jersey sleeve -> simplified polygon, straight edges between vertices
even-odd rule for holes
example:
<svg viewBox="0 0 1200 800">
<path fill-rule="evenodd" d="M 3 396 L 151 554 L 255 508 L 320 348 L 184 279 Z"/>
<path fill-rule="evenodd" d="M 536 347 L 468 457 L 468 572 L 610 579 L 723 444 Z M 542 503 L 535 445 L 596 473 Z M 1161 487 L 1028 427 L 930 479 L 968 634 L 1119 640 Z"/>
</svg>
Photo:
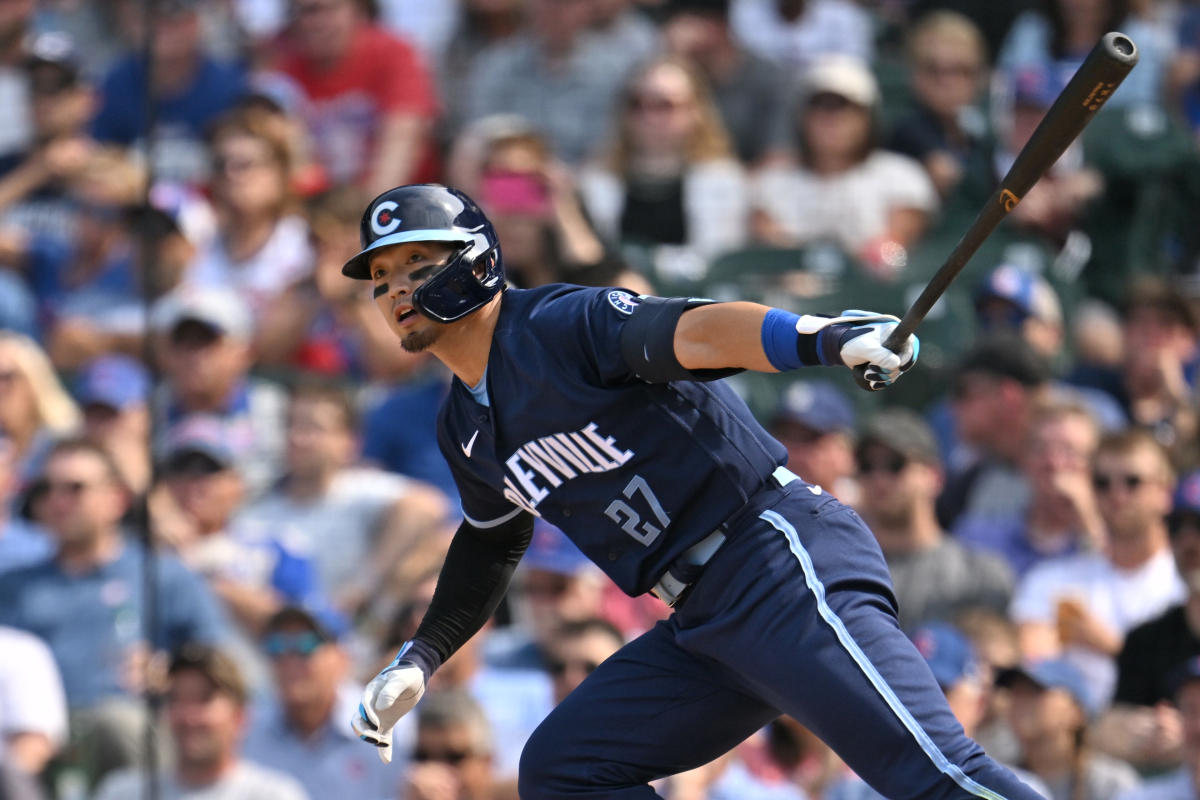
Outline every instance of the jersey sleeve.
<svg viewBox="0 0 1200 800">
<path fill-rule="evenodd" d="M 642 300 L 638 295 L 620 288 L 589 288 L 577 287 L 572 291 L 567 291 L 550 297 L 533 312 L 529 319 L 531 333 L 540 341 L 554 343 L 552 350 L 557 356 L 561 366 L 568 371 L 586 370 L 590 378 L 601 386 L 615 385 L 635 379 L 634 373 L 621 352 L 621 333 Z"/>
</svg>

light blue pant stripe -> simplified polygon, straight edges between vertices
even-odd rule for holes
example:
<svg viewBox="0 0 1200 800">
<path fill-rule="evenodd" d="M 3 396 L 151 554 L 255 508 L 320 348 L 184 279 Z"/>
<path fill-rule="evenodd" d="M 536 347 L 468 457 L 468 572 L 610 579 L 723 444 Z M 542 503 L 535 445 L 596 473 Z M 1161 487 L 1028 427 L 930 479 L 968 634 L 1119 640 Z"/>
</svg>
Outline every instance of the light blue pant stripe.
<svg viewBox="0 0 1200 800">
<path fill-rule="evenodd" d="M 989 800 L 1006 800 L 1003 796 L 978 784 L 945 756 L 891 688 L 827 602 L 824 587 L 817 575 L 810 555 L 800 542 L 798 534 L 792 524 L 775 511 L 767 510 L 759 516 L 785 535 L 792 553 L 801 564 L 808 586 L 815 596 L 820 616 L 834 631 L 840 643 L 940 772 L 948 776 L 965 791 L 975 796 Z"/>
</svg>

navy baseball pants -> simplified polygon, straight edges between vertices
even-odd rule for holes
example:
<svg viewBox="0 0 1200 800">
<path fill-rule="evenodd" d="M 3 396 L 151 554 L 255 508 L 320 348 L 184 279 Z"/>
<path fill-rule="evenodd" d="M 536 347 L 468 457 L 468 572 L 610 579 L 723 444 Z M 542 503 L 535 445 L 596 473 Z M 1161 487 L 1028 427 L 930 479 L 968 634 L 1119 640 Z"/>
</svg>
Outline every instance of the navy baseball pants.
<svg viewBox="0 0 1200 800">
<path fill-rule="evenodd" d="M 527 743 L 521 759 L 519 789 L 522 800 L 588 797 L 655 798 L 650 781 L 701 766 L 732 748 L 782 712 L 790 714 L 829 744 L 850 767 L 880 793 L 895 800 L 979 798 L 990 800 L 1038 800 L 1040 796 L 989 757 L 962 730 L 922 657 L 898 626 L 887 567 L 873 535 L 854 511 L 798 479 L 785 487 L 764 488 L 730 527 L 731 534 L 674 614 L 609 658 L 545 719 Z"/>
</svg>

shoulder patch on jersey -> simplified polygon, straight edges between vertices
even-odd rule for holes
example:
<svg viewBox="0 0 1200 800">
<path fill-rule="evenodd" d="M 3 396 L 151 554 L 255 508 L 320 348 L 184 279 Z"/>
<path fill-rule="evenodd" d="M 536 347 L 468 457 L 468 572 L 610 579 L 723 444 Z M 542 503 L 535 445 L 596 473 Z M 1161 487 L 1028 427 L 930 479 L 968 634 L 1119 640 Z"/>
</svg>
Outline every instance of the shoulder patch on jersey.
<svg viewBox="0 0 1200 800">
<path fill-rule="evenodd" d="M 638 299 L 628 292 L 621 290 L 613 290 L 608 293 L 607 298 L 608 302 L 619 312 L 625 315 L 631 315 L 639 303 Z"/>
</svg>

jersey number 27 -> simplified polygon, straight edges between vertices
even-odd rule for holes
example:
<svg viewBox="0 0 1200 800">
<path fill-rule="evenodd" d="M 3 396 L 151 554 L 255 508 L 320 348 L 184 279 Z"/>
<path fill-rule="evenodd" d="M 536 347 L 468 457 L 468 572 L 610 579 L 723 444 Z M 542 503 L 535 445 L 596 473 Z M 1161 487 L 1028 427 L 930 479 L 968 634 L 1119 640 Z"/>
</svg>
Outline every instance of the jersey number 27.
<svg viewBox="0 0 1200 800">
<path fill-rule="evenodd" d="M 669 516 L 647 482 L 639 475 L 634 475 L 623 491 L 623 495 L 627 500 L 636 502 L 640 506 L 644 503 L 648 508 L 648 513 L 644 515 L 627 502 L 619 498 L 613 500 L 604 513 L 617 524 L 628 534 L 643 545 L 648 546 L 652 544 L 670 522 Z M 649 519 L 643 522 L 643 516 L 652 516 L 657 525 L 653 524 Z"/>
</svg>

